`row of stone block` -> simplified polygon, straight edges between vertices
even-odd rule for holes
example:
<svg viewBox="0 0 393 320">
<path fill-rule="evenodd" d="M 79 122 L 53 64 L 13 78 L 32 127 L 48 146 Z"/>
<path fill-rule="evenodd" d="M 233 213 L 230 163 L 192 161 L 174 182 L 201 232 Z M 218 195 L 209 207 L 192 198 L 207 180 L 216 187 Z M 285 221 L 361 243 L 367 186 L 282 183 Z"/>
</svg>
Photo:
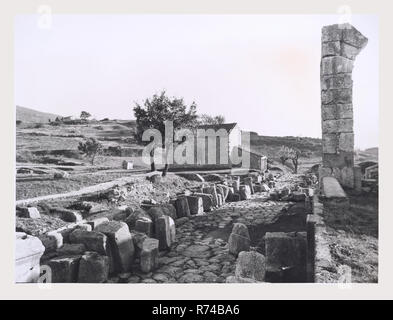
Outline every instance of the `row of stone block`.
<svg viewBox="0 0 393 320">
<path fill-rule="evenodd" d="M 321 91 L 321 96 L 322 108 L 324 105 L 328 105 L 335 104 L 333 105 L 342 104 L 351 104 L 352 102 L 352 87 L 350 88 L 345 88 L 333 89 L 325 90 Z"/>
<path fill-rule="evenodd" d="M 101 218 L 99 222 L 91 221 L 95 226 L 93 230 L 74 229 L 68 236 L 67 242 L 58 248 L 57 252 L 59 256 L 48 260 L 46 263 L 50 268 L 52 277 L 52 282 L 104 282 L 109 274 L 113 274 L 126 272 L 130 272 L 135 258 L 139 258 L 139 263 L 140 269 L 144 272 L 149 272 L 157 267 L 159 245 L 160 239 L 154 239 L 144 235 L 142 241 L 138 238 L 137 234 L 130 232 L 128 226 L 125 222 L 117 221 L 105 221 L 106 218 Z M 158 222 L 162 220 L 167 221 L 168 216 L 158 218 Z"/>
<path fill-rule="evenodd" d="M 328 154 L 337 154 L 342 151 L 351 153 L 354 149 L 354 134 L 348 132 L 342 133 L 324 133 L 322 140 L 322 147 L 323 153 Z"/>
<path fill-rule="evenodd" d="M 332 104 L 330 105 L 326 105 L 322 106 L 322 112 L 321 116 L 323 121 L 328 120 L 352 119 L 353 119 L 353 109 L 352 104 Z"/>
</svg>

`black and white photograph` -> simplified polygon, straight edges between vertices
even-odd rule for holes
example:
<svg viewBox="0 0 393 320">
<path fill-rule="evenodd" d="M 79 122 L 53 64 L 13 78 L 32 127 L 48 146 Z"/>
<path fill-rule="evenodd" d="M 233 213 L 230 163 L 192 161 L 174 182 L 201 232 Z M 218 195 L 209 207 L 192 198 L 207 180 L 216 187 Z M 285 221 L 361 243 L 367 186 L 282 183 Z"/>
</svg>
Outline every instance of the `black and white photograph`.
<svg viewBox="0 0 393 320">
<path fill-rule="evenodd" d="M 132 1 L 22 0 L 0 4 L 0 34 L 1 138 L 3 154 L 0 158 L 2 207 L 1 228 L 0 300 L 7 300 L 20 317 L 75 311 L 72 304 L 80 306 L 79 317 L 94 317 L 94 312 L 114 317 L 126 310 L 143 318 L 244 318 L 275 309 L 282 315 L 317 315 L 307 307 L 315 302 L 319 313 L 333 312 L 330 303 L 341 304 L 341 317 L 352 317 L 365 309 L 364 300 L 393 299 L 393 267 L 390 192 L 393 174 L 390 132 L 393 115 L 390 76 L 393 71 L 390 5 L 382 1 L 310 1 L 163 0 Z M 56 313 L 46 313 L 50 300 L 54 300 Z M 26 300 L 26 308 L 13 300 Z"/>
<path fill-rule="evenodd" d="M 378 17 L 364 14 L 319 15 L 260 15 L 54 14 L 44 5 L 39 13 L 17 15 L 14 21 L 15 139 L 15 283 L 51 283 L 148 284 L 153 286 L 163 284 L 305 283 L 378 283 L 378 149 L 379 49 Z"/>
</svg>

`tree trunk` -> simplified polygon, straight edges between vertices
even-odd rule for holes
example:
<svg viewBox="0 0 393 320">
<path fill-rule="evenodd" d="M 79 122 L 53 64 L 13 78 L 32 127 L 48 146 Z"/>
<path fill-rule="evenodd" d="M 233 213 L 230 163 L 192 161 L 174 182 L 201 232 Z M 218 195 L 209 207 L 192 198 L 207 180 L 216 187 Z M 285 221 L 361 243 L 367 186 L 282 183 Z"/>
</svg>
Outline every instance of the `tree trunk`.
<svg viewBox="0 0 393 320">
<path fill-rule="evenodd" d="M 292 160 L 294 167 L 294 173 L 297 174 L 298 166 L 298 159 L 293 159 L 293 162 Z"/>
</svg>

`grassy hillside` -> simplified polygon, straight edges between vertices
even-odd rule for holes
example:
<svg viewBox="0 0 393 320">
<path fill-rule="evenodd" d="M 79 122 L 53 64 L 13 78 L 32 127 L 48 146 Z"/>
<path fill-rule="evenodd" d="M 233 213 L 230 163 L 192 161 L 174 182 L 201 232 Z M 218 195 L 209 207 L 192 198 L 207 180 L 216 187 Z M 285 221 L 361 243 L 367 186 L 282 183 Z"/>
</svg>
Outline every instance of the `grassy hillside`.
<svg viewBox="0 0 393 320">
<path fill-rule="evenodd" d="M 322 150 L 321 139 L 317 138 L 301 137 L 287 136 L 283 137 L 273 136 L 262 136 L 252 131 L 250 134 L 251 149 L 256 152 L 263 154 L 271 158 L 275 158 L 282 145 L 293 148 L 297 148 L 305 152 L 311 152 L 315 156 L 321 156 Z M 242 132 L 243 136 L 247 132 Z"/>
<path fill-rule="evenodd" d="M 26 107 L 16 106 L 16 120 L 22 121 L 22 123 L 47 123 L 49 120 L 54 121 L 56 117 L 61 117 L 61 116 L 54 114 L 42 112 L 33 109 L 27 108 Z"/>
</svg>

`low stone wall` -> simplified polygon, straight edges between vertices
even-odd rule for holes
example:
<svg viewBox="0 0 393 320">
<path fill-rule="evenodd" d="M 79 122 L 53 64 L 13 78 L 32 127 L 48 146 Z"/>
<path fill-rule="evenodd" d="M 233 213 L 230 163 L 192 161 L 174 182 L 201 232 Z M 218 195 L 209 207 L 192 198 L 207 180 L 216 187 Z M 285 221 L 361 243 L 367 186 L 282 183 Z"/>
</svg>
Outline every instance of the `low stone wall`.
<svg viewBox="0 0 393 320">
<path fill-rule="evenodd" d="M 327 227 L 324 220 L 327 215 L 336 214 L 340 207 L 340 202 L 334 202 L 333 206 L 325 197 L 324 202 L 319 201 L 323 198 L 320 190 L 316 190 L 312 200 L 312 214 L 307 215 L 307 227 L 308 249 L 307 259 L 308 273 L 308 278 L 309 282 L 322 283 L 345 283 L 350 281 L 350 272 L 347 266 L 343 265 L 337 266 L 331 255 L 329 237 L 327 235 Z M 347 205 L 345 201 L 344 206 Z"/>
</svg>

